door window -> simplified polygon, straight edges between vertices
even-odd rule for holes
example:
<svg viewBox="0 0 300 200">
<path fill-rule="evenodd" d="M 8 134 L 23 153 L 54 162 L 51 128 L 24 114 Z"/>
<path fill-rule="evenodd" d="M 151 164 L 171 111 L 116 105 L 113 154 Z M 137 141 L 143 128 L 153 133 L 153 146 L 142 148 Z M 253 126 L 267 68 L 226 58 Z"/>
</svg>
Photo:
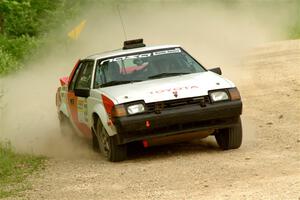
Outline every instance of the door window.
<svg viewBox="0 0 300 200">
<path fill-rule="evenodd" d="M 73 76 L 73 78 L 71 77 L 72 78 L 69 88 L 69 90 L 72 90 L 70 91 L 74 90 L 75 83 L 77 79 L 79 72 L 83 64 L 83 62 L 79 63 L 79 65 L 76 70 Z"/>
<path fill-rule="evenodd" d="M 80 66 L 79 72 L 77 77 L 73 77 L 76 79 L 74 89 L 90 89 L 92 77 L 92 75 L 94 63 L 93 61 L 87 61 L 82 63 L 82 66 Z"/>
</svg>

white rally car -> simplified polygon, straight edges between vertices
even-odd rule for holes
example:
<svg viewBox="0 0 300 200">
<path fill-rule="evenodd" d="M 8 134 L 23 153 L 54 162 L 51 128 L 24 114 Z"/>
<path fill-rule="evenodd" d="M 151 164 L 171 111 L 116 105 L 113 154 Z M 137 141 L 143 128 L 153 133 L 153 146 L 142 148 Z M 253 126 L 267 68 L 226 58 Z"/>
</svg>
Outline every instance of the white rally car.
<svg viewBox="0 0 300 200">
<path fill-rule="evenodd" d="M 145 147 L 189 140 L 206 137 L 210 135 L 214 135 L 219 146 L 225 150 L 239 148 L 242 142 L 242 128 L 240 116 L 242 112 L 242 101 L 238 90 L 232 82 L 222 77 L 220 68 L 207 70 L 181 47 L 177 45 L 170 45 L 146 47 L 141 38 L 137 40 L 125 41 L 123 49 L 93 55 L 78 61 L 69 77 L 60 78 L 61 86 L 57 89 L 56 103 L 61 125 L 68 121 L 75 128 L 77 133 L 91 139 L 94 149 L 100 149 L 101 153 L 110 161 L 120 161 L 127 158 L 127 143 L 140 142 Z"/>
</svg>

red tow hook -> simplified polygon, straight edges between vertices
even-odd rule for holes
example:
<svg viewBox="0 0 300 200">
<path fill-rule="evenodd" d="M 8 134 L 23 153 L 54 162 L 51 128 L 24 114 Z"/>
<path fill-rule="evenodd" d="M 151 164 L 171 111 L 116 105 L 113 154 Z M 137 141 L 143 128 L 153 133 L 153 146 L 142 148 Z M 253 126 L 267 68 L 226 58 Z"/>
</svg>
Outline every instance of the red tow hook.
<svg viewBox="0 0 300 200">
<path fill-rule="evenodd" d="M 148 129 L 151 125 L 149 120 L 147 120 L 145 124 Z"/>
<path fill-rule="evenodd" d="M 150 147 L 149 146 L 149 144 L 147 140 L 143 140 L 143 144 L 144 148 Z"/>
</svg>

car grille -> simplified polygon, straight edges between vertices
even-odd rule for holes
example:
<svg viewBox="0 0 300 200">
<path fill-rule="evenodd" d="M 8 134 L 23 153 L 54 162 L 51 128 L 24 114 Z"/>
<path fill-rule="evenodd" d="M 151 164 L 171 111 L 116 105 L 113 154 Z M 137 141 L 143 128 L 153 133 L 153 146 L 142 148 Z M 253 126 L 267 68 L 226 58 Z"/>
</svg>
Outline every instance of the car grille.
<svg viewBox="0 0 300 200">
<path fill-rule="evenodd" d="M 198 105 L 202 107 L 205 107 L 206 105 L 211 103 L 210 100 L 209 96 L 202 96 L 198 97 L 194 97 L 190 98 L 179 99 L 164 101 L 156 102 L 152 103 L 148 103 L 146 104 L 147 112 L 150 113 L 160 113 L 162 110 L 175 108 L 178 107 L 182 107 L 190 105 Z"/>
</svg>

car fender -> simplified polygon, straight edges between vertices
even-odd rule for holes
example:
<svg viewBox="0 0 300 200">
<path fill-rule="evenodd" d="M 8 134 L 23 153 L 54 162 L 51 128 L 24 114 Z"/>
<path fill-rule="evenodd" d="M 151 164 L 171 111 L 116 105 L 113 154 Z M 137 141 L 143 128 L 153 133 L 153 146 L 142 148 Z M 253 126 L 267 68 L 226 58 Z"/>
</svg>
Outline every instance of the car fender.
<svg viewBox="0 0 300 200">
<path fill-rule="evenodd" d="M 230 87 L 236 87 L 234 83 L 230 80 L 221 75 L 215 73 L 210 71 L 209 71 L 206 73 L 213 74 L 215 76 L 221 77 L 222 79 L 226 81 L 229 85 L 230 86 L 226 86 L 229 88 Z M 214 79 L 211 80 L 214 81 Z"/>
<path fill-rule="evenodd" d="M 59 108 L 61 112 L 69 118 L 69 115 L 66 103 L 62 103 L 60 106 L 60 108 Z"/>
<path fill-rule="evenodd" d="M 67 91 L 66 93 L 67 89 L 66 86 L 61 86 L 63 87 L 59 87 L 57 91 L 56 98 L 56 103 L 58 111 L 63 113 L 65 116 L 69 117 L 69 114 L 66 102 L 67 102 Z"/>
<path fill-rule="evenodd" d="M 109 117 L 102 103 L 101 98 L 97 98 L 91 97 L 89 98 L 88 99 L 88 104 L 90 105 L 89 107 L 91 108 L 89 112 L 89 126 L 92 127 L 94 126 L 94 119 L 93 115 L 96 114 L 100 119 L 109 136 L 112 136 L 117 134 L 115 127 L 111 124 L 112 125 L 108 125 L 108 121 L 110 121 Z"/>
</svg>

